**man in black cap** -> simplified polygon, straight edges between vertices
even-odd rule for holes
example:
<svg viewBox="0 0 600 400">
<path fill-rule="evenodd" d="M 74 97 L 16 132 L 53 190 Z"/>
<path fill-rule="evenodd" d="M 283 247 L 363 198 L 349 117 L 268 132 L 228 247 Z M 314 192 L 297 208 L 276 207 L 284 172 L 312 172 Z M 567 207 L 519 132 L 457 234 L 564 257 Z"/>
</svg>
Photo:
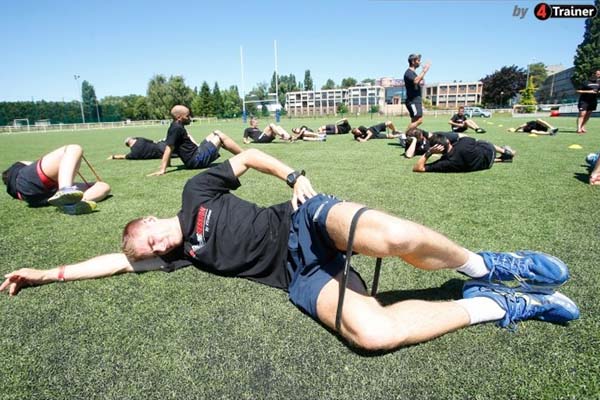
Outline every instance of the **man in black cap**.
<svg viewBox="0 0 600 400">
<path fill-rule="evenodd" d="M 425 75 L 430 67 L 430 63 L 428 62 L 424 65 L 420 74 L 416 74 L 416 70 L 421 65 L 421 54 L 411 54 L 408 58 L 409 67 L 404 74 L 404 79 L 406 91 L 406 99 L 405 103 L 412 121 L 407 127 L 406 131 L 418 127 L 423 121 L 421 85 Z"/>
</svg>

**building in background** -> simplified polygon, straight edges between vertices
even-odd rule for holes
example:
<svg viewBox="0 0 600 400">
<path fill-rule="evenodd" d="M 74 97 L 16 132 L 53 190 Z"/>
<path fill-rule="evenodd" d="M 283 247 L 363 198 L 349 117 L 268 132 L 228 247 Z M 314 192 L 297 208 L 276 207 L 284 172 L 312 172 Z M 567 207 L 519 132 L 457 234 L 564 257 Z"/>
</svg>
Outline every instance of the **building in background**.
<svg viewBox="0 0 600 400">
<path fill-rule="evenodd" d="M 559 70 L 555 73 L 548 76 L 537 91 L 536 96 L 539 104 L 554 104 L 573 103 L 578 101 L 578 94 L 576 93 L 576 89 L 573 85 L 571 80 L 575 68 L 571 66 L 571 68 Z M 550 74 L 550 67 L 546 68 Z"/>
<path fill-rule="evenodd" d="M 479 81 L 475 82 L 463 82 L 441 83 L 427 84 L 424 88 L 424 97 L 430 101 L 433 106 L 442 109 L 456 109 L 459 105 L 470 106 L 482 103 L 481 102 L 483 90 L 483 83 Z"/>
<path fill-rule="evenodd" d="M 294 116 L 323 115 L 336 114 L 338 105 L 343 104 L 347 105 L 349 113 L 365 113 L 370 111 L 373 106 L 383 106 L 385 98 L 385 89 L 380 86 L 355 86 L 350 88 L 322 90 L 302 91 L 290 92 L 286 93 L 286 110 L 289 115 Z"/>
</svg>

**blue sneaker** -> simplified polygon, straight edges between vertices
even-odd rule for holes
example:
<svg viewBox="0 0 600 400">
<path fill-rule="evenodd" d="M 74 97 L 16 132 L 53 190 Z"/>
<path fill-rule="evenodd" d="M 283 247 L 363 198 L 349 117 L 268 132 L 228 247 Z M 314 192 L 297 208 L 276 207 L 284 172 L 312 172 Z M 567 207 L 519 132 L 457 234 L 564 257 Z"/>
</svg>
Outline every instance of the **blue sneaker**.
<svg viewBox="0 0 600 400">
<path fill-rule="evenodd" d="M 550 288 L 555 288 L 565 283 L 570 277 L 568 268 L 566 264 L 557 258 L 544 253 L 531 251 L 519 251 L 512 253 L 503 253 L 483 252 L 477 253 L 482 256 L 487 267 L 490 271 L 488 275 L 478 279 L 490 281 L 518 281 L 522 287 L 529 290 L 537 288 L 547 289 Z"/>
<path fill-rule="evenodd" d="M 502 285 L 473 280 L 466 282 L 463 288 L 463 298 L 486 297 L 492 299 L 502 308 L 506 311 L 505 316 L 497 322 L 497 326 L 513 328 L 518 321 L 533 319 L 554 323 L 563 324 L 579 318 L 579 310 L 576 304 L 566 296 L 558 292 L 548 293 L 522 292 Z"/>
<path fill-rule="evenodd" d="M 97 204 L 93 201 L 82 200 L 74 204 L 65 205 L 61 207 L 62 211 L 66 214 L 73 215 L 79 215 L 92 213 L 97 208 Z"/>
</svg>

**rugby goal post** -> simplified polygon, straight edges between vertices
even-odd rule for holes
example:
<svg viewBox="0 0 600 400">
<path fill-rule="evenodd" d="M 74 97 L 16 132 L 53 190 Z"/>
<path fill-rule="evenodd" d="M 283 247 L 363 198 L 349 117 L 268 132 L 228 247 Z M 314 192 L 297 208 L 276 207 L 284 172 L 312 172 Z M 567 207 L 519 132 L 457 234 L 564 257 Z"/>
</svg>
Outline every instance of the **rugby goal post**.
<svg viewBox="0 0 600 400">
<path fill-rule="evenodd" d="M 28 129 L 30 125 L 28 118 L 23 118 L 25 119 L 14 119 L 13 122 L 13 127 L 17 128 L 20 127 L 27 126 Z"/>
</svg>

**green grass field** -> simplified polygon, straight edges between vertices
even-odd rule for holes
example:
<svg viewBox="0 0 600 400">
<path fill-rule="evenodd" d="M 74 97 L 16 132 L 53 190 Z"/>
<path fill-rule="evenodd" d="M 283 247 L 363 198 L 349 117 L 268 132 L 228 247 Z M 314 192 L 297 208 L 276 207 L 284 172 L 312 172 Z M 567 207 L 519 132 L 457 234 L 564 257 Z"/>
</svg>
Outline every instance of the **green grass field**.
<svg viewBox="0 0 600 400">
<path fill-rule="evenodd" d="M 560 130 L 556 137 L 537 137 L 505 132 L 525 120 L 495 117 L 489 120 L 476 119 L 489 133 L 474 136 L 518 150 L 514 163 L 495 165 L 491 170 L 468 174 L 418 174 L 410 172 L 415 160 L 405 160 L 395 141 L 378 140 L 359 145 L 347 135 L 331 137 L 324 143 L 275 143 L 258 147 L 292 166 L 305 169 L 316 190 L 334 194 L 431 226 L 469 249 L 506 251 L 530 248 L 552 253 L 569 263 L 572 278 L 561 290 L 580 305 L 581 319 L 566 327 L 535 321 L 522 322 L 514 333 L 490 324 L 474 326 L 426 343 L 383 354 L 367 354 L 355 351 L 327 330 L 295 309 L 284 292 L 244 280 L 215 277 L 190 267 L 170 274 L 159 272 L 28 288 L 15 297 L 0 296 L 0 399 L 341 399 L 587 399 L 600 397 L 600 280 L 597 273 L 600 230 L 600 188 L 587 186 L 584 156 L 600 149 L 600 118 L 590 121 L 587 136 L 574 134 L 574 118 L 551 119 Z M 158 169 L 159 161 L 108 161 L 106 156 L 127 151 L 122 142 L 125 136 L 165 137 L 167 126 L 159 127 L 0 136 L 0 166 L 4 169 L 17 160 L 30 160 L 66 143 L 79 143 L 103 179 L 111 184 L 114 196 L 99 204 L 99 212 L 75 218 L 58 213 L 54 208 L 30 209 L 6 195 L 0 196 L 0 272 L 5 273 L 25 266 L 43 268 L 76 262 L 103 253 L 119 251 L 121 228 L 132 218 L 150 214 L 167 218 L 179 210 L 181 188 L 196 171 L 180 170 L 150 179 L 145 175 Z M 386 259 L 382 273 L 379 298 L 386 303 L 409 298 L 458 299 L 464 277 L 452 272 L 429 273 L 412 268 L 397 259 Z M 240 196 L 263 205 L 287 200 L 292 193 L 285 183 L 251 170 L 241 178 Z M 223 122 L 211 125 L 191 125 L 190 132 L 198 140 L 217 127 L 241 142 L 242 122 Z M 375 260 L 357 255 L 355 264 L 370 284 Z M 317 127 L 330 119 L 281 120 L 286 129 L 302 124 Z M 447 130 L 447 117 L 426 118 L 424 129 Z M 349 119 L 353 125 L 380 122 L 363 116 Z M 406 129 L 407 117 L 393 119 L 401 130 Z M 567 148 L 578 143 L 583 149 Z"/>
</svg>

